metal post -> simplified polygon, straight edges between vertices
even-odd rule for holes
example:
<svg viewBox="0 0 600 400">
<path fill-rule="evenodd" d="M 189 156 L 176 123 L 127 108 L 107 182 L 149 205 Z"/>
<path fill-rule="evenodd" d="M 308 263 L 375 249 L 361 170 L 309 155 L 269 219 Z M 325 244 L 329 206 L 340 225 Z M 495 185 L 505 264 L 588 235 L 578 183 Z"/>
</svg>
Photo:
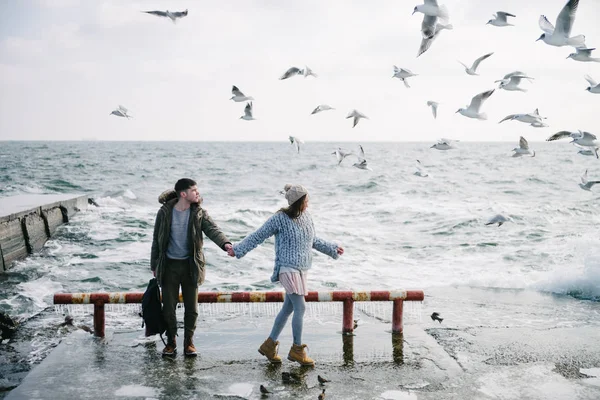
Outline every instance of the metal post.
<svg viewBox="0 0 600 400">
<path fill-rule="evenodd" d="M 397 299 L 393 301 L 393 305 L 392 328 L 392 333 L 403 333 L 403 299 Z"/>
<path fill-rule="evenodd" d="M 353 320 L 353 304 L 355 302 L 351 299 L 347 299 L 343 301 L 343 324 L 342 331 L 344 334 L 353 332 L 354 321 Z"/>
<path fill-rule="evenodd" d="M 94 305 L 94 332 L 95 336 L 103 338 L 105 335 L 105 308 L 103 302 L 95 302 Z"/>
</svg>

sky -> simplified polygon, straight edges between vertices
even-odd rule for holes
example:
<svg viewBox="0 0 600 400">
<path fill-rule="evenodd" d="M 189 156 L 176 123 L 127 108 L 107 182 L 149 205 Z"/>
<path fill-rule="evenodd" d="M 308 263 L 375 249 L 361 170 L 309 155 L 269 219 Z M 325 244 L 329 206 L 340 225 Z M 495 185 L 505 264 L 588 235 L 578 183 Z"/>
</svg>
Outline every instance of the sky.
<svg viewBox="0 0 600 400">
<path fill-rule="evenodd" d="M 285 141 L 290 134 L 305 141 L 431 141 L 443 137 L 466 141 L 517 141 L 523 135 L 531 142 L 542 141 L 559 130 L 583 130 L 600 135 L 600 95 L 587 92 L 586 73 L 600 82 L 600 63 L 584 63 L 565 58 L 575 49 L 568 47 L 552 47 L 540 41 L 539 16 L 544 13 L 553 24 L 567 0 L 444 0 L 454 30 L 444 31 L 425 54 L 416 57 L 421 38 L 422 14 L 410 15 L 420 0 L 307 0 L 155 1 L 17 0 L 0 2 L 0 140 Z M 497 87 L 496 80 L 517 69 L 536 79 L 523 83 L 527 93 L 498 90 L 481 107 L 488 115 L 488 121 L 472 120 L 454 112 L 467 106 L 475 94 Z M 571 35 L 585 34 L 587 47 L 600 46 L 600 0 L 581 0 Z M 498 122 L 508 114 L 532 112 L 537 107 L 549 128 L 534 128 L 516 121 Z M 232 84 L 254 99 L 254 121 L 240 120 L 245 104 L 230 100 Z M 189 15 L 176 23 L 139 11 L 167 9 L 174 11 L 189 10 Z M 512 28 L 485 25 L 495 11 L 515 13 Z M 319 78 L 297 76 L 283 81 L 278 78 L 290 67 L 308 65 Z M 495 53 L 479 65 L 480 76 L 468 76 L 457 60 L 469 65 L 477 58 L 491 51 Z M 419 75 L 410 79 L 410 90 L 393 77 L 393 65 L 409 69 Z M 355 108 L 369 117 L 354 128 L 347 114 Z M 120 104 L 130 109 L 131 120 L 108 114 Z M 310 116 L 312 109 L 324 102 L 336 109 Z M 438 119 L 434 119 L 426 101 L 439 101 Z"/>
</svg>

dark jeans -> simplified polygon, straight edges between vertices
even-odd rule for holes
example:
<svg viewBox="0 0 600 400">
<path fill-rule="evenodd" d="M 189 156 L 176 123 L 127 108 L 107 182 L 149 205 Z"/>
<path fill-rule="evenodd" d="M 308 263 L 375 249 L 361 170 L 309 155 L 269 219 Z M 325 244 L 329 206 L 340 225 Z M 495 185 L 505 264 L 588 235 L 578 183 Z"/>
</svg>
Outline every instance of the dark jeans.
<svg viewBox="0 0 600 400">
<path fill-rule="evenodd" d="M 176 307 L 179 301 L 179 288 L 181 285 L 181 289 L 185 312 L 184 313 L 184 337 L 189 338 L 193 337 L 196 326 L 196 322 L 198 315 L 198 286 L 197 281 L 193 280 L 190 273 L 190 260 L 175 260 L 167 258 L 166 266 L 163 277 L 162 288 L 163 313 L 167 327 L 167 336 L 169 340 L 173 340 L 177 333 Z"/>
</svg>

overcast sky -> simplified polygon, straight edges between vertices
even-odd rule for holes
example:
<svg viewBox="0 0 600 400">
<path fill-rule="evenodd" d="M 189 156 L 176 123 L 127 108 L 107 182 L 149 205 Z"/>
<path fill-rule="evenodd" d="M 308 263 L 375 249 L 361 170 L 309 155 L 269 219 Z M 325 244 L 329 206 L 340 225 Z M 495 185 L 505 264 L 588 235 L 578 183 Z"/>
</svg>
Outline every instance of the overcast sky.
<svg viewBox="0 0 600 400">
<path fill-rule="evenodd" d="M 448 8 L 454 31 L 444 31 L 427 52 L 417 59 L 422 14 L 410 15 L 420 0 L 300 0 L 164 1 L 0 0 L 0 140 L 143 140 L 280 141 L 293 134 L 307 141 L 429 141 L 442 137 L 478 141 L 517 140 L 520 135 L 537 142 L 560 130 L 586 130 L 600 135 L 600 95 L 586 92 L 585 73 L 600 81 L 600 63 L 584 63 L 565 58 L 574 50 L 569 47 L 553 47 L 539 41 L 538 17 L 544 13 L 553 24 L 567 0 L 441 0 Z M 490 120 L 481 122 L 454 113 L 458 108 L 467 106 L 473 95 L 495 87 L 493 81 L 516 69 L 535 77 L 534 83 L 524 82 L 527 93 L 497 90 L 483 107 Z M 600 46 L 600 0 L 581 0 L 571 35 L 585 34 L 587 47 Z M 532 112 L 537 107 L 550 127 L 537 129 L 516 121 L 497 123 L 508 114 Z M 240 120 L 245 103 L 230 102 L 232 84 L 254 98 L 255 121 Z M 498 9 L 516 14 L 513 27 L 498 28 L 485 24 Z M 288 67 L 309 65 L 320 77 L 278 79 Z M 188 16 L 173 24 L 169 19 L 143 14 L 141 10 L 189 10 Z M 495 54 L 480 64 L 480 76 L 468 76 L 457 60 L 468 64 L 489 51 Z M 397 79 L 392 79 L 393 65 L 410 69 L 420 75 L 411 79 L 409 90 Z M 370 117 L 354 127 L 346 116 L 353 107 Z M 108 114 L 120 104 L 130 109 L 131 120 Z M 309 113 L 321 102 L 337 108 L 314 116 Z M 427 100 L 441 102 L 437 120 L 433 119 Z"/>
</svg>

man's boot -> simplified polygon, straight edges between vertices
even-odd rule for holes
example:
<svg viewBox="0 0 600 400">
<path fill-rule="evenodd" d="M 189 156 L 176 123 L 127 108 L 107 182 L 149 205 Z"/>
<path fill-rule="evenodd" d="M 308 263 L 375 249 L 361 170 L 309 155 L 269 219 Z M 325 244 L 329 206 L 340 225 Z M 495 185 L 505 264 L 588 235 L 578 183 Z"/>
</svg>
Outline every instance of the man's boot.
<svg viewBox="0 0 600 400">
<path fill-rule="evenodd" d="M 279 343 L 278 341 L 273 341 L 270 337 L 265 340 L 263 344 L 259 347 L 258 352 L 268 358 L 271 363 L 282 363 L 281 357 L 277 354 L 277 350 Z"/>
<path fill-rule="evenodd" d="M 305 344 L 299 345 L 293 344 L 288 355 L 288 360 L 295 361 L 299 363 L 303 366 L 314 366 L 314 362 L 307 354 L 305 348 L 308 346 Z"/>
<path fill-rule="evenodd" d="M 173 338 L 168 338 L 167 343 L 167 344 L 163 350 L 162 353 L 163 356 L 171 356 L 175 355 L 177 351 L 177 347 L 175 337 L 171 337 Z"/>
<path fill-rule="evenodd" d="M 197 356 L 197 352 L 195 347 L 193 343 L 193 337 L 189 336 L 191 337 L 186 337 L 184 340 L 184 355 L 188 357 L 193 357 Z"/>
</svg>

